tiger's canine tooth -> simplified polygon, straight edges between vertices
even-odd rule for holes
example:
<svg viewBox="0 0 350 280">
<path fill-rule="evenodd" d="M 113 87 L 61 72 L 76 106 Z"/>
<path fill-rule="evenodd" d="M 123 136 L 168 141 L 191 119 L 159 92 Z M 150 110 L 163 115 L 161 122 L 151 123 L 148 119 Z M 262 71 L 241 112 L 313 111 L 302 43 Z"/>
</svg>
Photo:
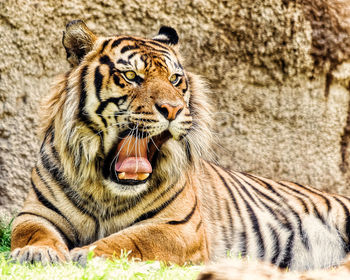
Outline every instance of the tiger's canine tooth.
<svg viewBox="0 0 350 280">
<path fill-rule="evenodd" d="M 122 172 L 118 174 L 118 178 L 122 180 L 123 179 L 125 178 L 125 172 Z"/>
<path fill-rule="evenodd" d="M 138 180 L 144 180 L 149 177 L 150 174 L 148 173 L 139 173 L 138 176 Z"/>
</svg>

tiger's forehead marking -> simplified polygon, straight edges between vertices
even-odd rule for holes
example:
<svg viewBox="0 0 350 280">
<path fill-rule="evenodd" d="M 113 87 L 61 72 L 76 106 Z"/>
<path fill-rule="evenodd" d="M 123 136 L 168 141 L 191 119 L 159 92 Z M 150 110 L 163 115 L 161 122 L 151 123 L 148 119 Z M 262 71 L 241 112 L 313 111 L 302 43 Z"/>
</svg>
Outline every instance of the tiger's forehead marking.
<svg viewBox="0 0 350 280">
<path fill-rule="evenodd" d="M 183 74 L 183 69 L 179 61 L 175 52 L 171 48 L 164 44 L 154 40 L 127 36 L 123 36 L 121 37 L 105 39 L 101 45 L 100 54 L 106 53 L 104 54 L 110 55 L 117 67 L 124 71 L 133 70 L 144 72 L 151 71 L 153 67 L 161 68 L 166 72 Z"/>
</svg>

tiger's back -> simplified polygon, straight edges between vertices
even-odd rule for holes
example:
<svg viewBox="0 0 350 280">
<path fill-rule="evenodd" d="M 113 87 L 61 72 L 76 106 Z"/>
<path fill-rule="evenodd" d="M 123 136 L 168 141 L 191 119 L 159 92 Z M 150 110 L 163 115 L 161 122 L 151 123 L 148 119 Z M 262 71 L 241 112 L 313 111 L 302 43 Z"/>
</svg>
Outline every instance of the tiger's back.
<svg viewBox="0 0 350 280">
<path fill-rule="evenodd" d="M 282 268 L 289 268 L 293 270 L 305 270 L 328 267 L 338 265 L 349 251 L 349 235 L 350 231 L 349 214 L 350 199 L 344 196 L 329 194 L 313 188 L 290 182 L 278 182 L 249 174 L 231 171 L 210 163 L 206 163 L 203 169 L 205 176 L 201 179 L 203 188 L 202 194 L 203 214 L 206 218 L 207 230 L 211 245 L 210 252 L 212 258 L 221 258 L 230 255 L 234 257 L 241 257 L 246 256 L 270 262 Z M 206 182 L 210 182 L 210 188 Z"/>
</svg>

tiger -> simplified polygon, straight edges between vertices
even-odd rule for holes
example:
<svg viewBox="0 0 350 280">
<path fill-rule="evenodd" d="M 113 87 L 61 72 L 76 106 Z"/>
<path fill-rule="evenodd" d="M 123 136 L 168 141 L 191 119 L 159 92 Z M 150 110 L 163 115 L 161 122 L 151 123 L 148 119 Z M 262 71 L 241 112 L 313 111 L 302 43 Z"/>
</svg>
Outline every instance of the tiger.
<svg viewBox="0 0 350 280">
<path fill-rule="evenodd" d="M 227 169 L 216 163 L 213 147 L 215 122 L 208 84 L 201 77 L 186 70 L 180 53 L 178 32 L 172 27 L 162 26 L 156 36 L 151 39 L 127 35 L 100 36 L 91 31 L 82 20 L 74 20 L 67 24 L 62 40 L 70 67 L 66 73 L 60 76 L 43 103 L 40 127 L 41 146 L 31 177 L 31 186 L 23 207 L 13 222 L 11 245 L 11 258 L 22 263 L 40 262 L 44 264 L 72 261 L 84 266 L 91 250 L 95 257 L 115 259 L 127 252 L 128 258 L 142 261 L 155 260 L 178 264 L 208 263 L 228 256 L 255 259 L 270 263 L 276 267 L 300 271 L 339 265 L 350 250 L 350 197 L 327 193 L 311 187 L 285 181 L 276 181 L 259 176 Z"/>
</svg>

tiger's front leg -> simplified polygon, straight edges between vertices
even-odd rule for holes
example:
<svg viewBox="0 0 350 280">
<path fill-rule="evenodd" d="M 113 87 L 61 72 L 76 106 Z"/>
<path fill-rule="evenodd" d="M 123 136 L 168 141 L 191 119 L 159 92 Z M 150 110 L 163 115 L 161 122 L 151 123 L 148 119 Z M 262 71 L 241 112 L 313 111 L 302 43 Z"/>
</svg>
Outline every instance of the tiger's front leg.
<svg viewBox="0 0 350 280">
<path fill-rule="evenodd" d="M 56 228 L 44 219 L 30 214 L 25 214 L 25 215 L 17 217 L 13 225 L 11 245 L 11 259 L 18 261 L 21 263 L 27 263 L 40 262 L 44 264 L 51 263 L 66 262 L 71 260 L 67 246 Z"/>
<path fill-rule="evenodd" d="M 89 251 L 89 247 L 94 246 L 94 255 L 109 258 L 120 256 L 122 250 L 130 253 L 127 257 L 138 259 L 142 261 L 151 260 L 160 260 L 172 263 L 181 264 L 188 262 L 195 263 L 206 262 L 209 258 L 204 230 L 200 226 L 194 227 L 188 224 L 175 224 L 167 223 L 165 224 L 151 224 L 137 225 L 99 240 L 90 245 L 74 249 L 70 252 L 72 260 L 84 266 L 86 262 L 87 255 Z"/>
</svg>

